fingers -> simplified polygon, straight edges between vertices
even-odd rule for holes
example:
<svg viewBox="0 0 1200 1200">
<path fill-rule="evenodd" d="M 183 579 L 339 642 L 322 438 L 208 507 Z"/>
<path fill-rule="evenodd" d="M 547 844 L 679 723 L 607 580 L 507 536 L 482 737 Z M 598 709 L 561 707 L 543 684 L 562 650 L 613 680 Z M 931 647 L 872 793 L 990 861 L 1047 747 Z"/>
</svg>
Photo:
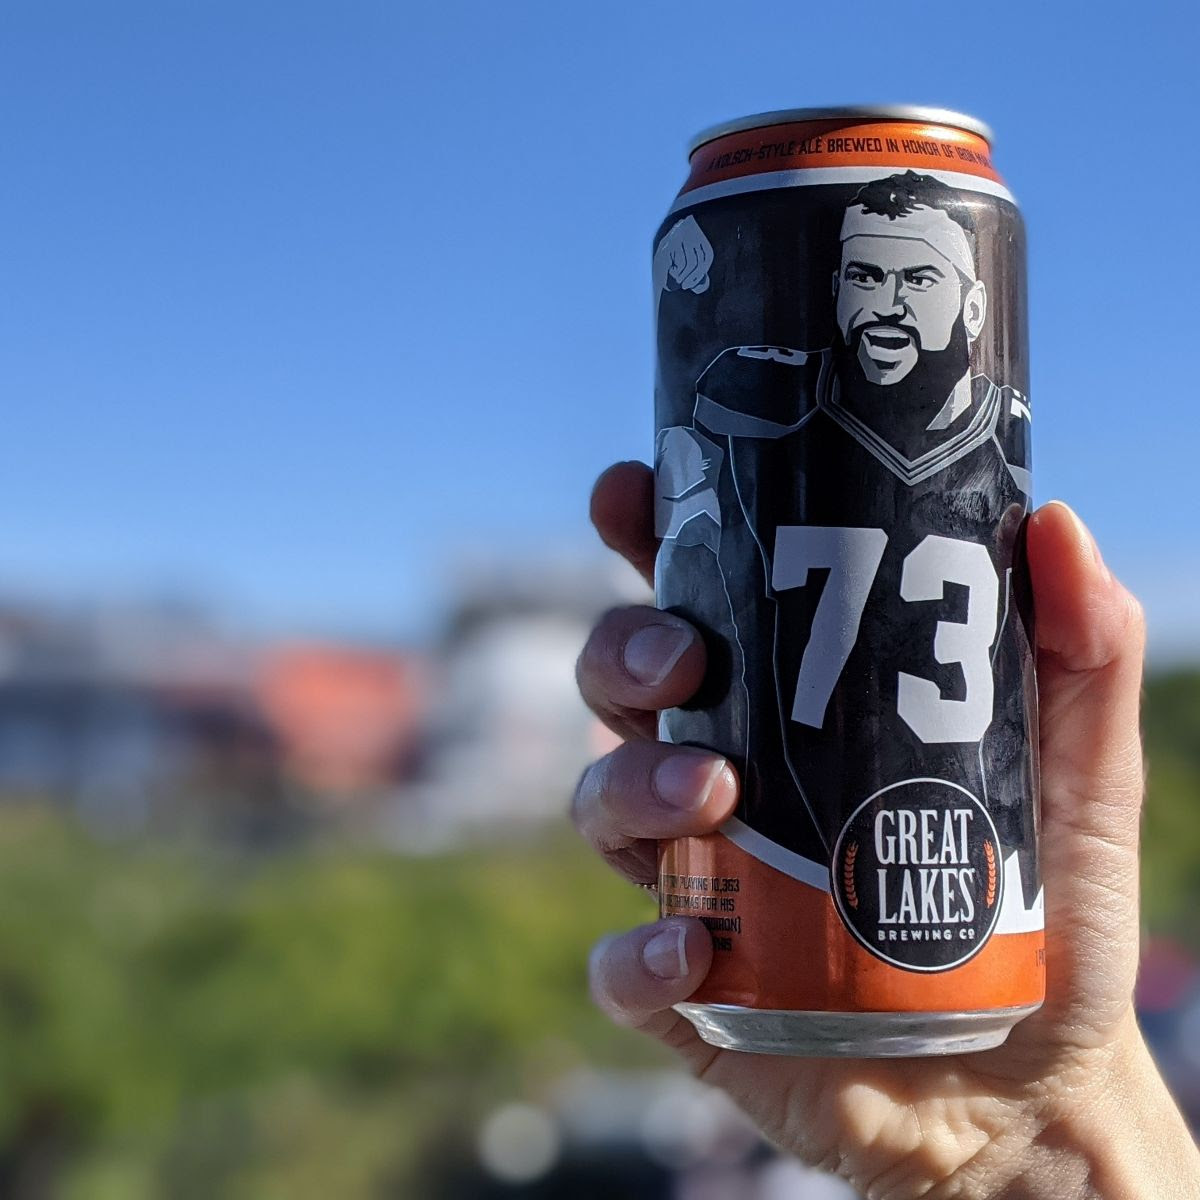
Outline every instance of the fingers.
<svg viewBox="0 0 1200 1200">
<path fill-rule="evenodd" d="M 680 273 L 679 280 L 681 288 L 690 288 L 693 277 L 700 264 L 698 248 L 694 243 L 690 242 L 685 245 L 684 250 L 685 259 L 683 268 Z"/>
<path fill-rule="evenodd" d="M 677 282 L 682 273 L 685 271 L 687 266 L 685 248 L 679 244 L 672 246 L 671 256 L 670 275 Z"/>
<path fill-rule="evenodd" d="M 1094 537 L 1070 507 L 1057 499 L 1043 506 L 1031 517 L 1028 530 L 1028 550 L 1036 591 L 1039 651 L 1047 652 L 1066 670 L 1083 671 L 1102 669 L 1120 657 L 1140 668 L 1142 645 L 1137 602 L 1113 577 L 1102 558 Z"/>
<path fill-rule="evenodd" d="M 679 281 L 680 287 L 698 294 L 704 292 L 709 286 L 708 272 L 713 260 L 713 254 L 711 245 L 696 225 L 697 240 L 689 245 L 689 270 Z"/>
<path fill-rule="evenodd" d="M 1145 628 L 1139 604 L 1106 568 L 1093 537 L 1072 510 L 1057 500 L 1043 507 L 1029 521 L 1027 545 L 1035 599 L 1043 751 L 1046 757 L 1046 785 L 1054 801 L 1062 797 L 1091 801 L 1076 816 L 1108 839 L 1118 836 L 1135 847 L 1143 781 L 1139 718 Z"/>
<path fill-rule="evenodd" d="M 604 543 L 628 560 L 649 584 L 653 584 L 654 564 L 659 544 L 654 534 L 654 492 L 653 471 L 645 464 L 634 462 L 617 463 L 601 474 L 594 487 L 591 499 L 591 519 Z"/>
<path fill-rule="evenodd" d="M 687 1019 L 672 1010 L 672 1006 L 690 999 L 709 973 L 714 953 L 711 936 L 700 920 L 674 916 L 603 940 L 593 950 L 589 966 L 591 993 L 599 1008 L 616 1023 L 646 1032 L 676 1052 L 695 1075 L 724 1090 L 773 1138 L 782 1141 L 785 1129 L 794 1146 L 804 1135 L 787 1122 L 788 1114 L 810 1110 L 812 1097 L 821 1085 L 821 1064 L 790 1058 L 771 1058 L 721 1050 L 704 1042 Z M 816 1160 L 823 1155 L 814 1150 L 807 1155 Z"/>
<path fill-rule="evenodd" d="M 1036 609 L 1043 808 L 1043 859 L 1046 887 L 1052 1005 L 1072 1010 L 1071 1021 L 1085 1029 L 1103 1030 L 1121 1017 L 1129 1003 L 1137 963 L 1138 847 L 1143 781 L 1139 715 L 1145 625 L 1137 602 L 1109 572 L 1090 533 L 1066 505 L 1053 501 L 1029 519 L 1027 545 Z"/>
<path fill-rule="evenodd" d="M 682 289 L 694 291 L 699 283 L 704 280 L 707 273 L 708 267 L 698 247 L 689 248 L 688 270 L 681 276 L 679 282 Z"/>
<path fill-rule="evenodd" d="M 687 999 L 703 980 L 711 965 L 713 950 L 710 934 L 699 920 L 687 918 L 669 918 L 599 942 L 592 954 L 589 971 L 592 994 L 598 1006 L 615 1022 L 662 1036 L 683 1020 L 670 1011 L 672 1005 Z"/>
<path fill-rule="evenodd" d="M 581 694 L 589 706 L 614 732 L 625 738 L 655 738 L 657 710 L 685 703 L 699 687 L 704 676 L 706 657 L 702 638 L 690 624 L 673 614 L 643 606 L 608 611 L 593 630 L 577 662 L 576 675 Z"/>
<path fill-rule="evenodd" d="M 581 779 L 572 802 L 572 818 L 583 837 L 617 870 L 635 883 L 651 883 L 657 879 L 657 839 L 697 836 L 713 831 L 734 811 L 739 788 L 734 771 L 725 759 L 701 750 L 650 742 L 628 742 L 588 768 Z"/>
</svg>

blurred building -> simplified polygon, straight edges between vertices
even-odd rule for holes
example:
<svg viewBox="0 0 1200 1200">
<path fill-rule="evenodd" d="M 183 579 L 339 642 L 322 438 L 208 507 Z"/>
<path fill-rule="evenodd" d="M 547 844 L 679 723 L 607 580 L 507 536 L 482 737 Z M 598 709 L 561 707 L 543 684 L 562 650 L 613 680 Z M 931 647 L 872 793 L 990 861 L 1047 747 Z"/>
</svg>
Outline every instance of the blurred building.
<svg viewBox="0 0 1200 1200">
<path fill-rule="evenodd" d="M 8 797 L 47 798 L 77 808 L 88 822 L 112 832 L 144 828 L 163 801 L 187 782 L 200 782 L 259 757 L 269 738 L 244 696 L 250 667 L 238 648 L 215 636 L 194 614 L 176 608 L 69 610 L 10 604 L 0 614 L 0 793 Z"/>
<path fill-rule="evenodd" d="M 278 744 L 281 766 L 285 773 L 335 804 L 351 803 L 358 796 L 394 786 L 406 778 L 418 749 L 428 685 L 428 665 L 422 657 L 362 647 L 308 643 L 267 648 L 258 655 L 253 687 L 254 698 Z"/>
<path fill-rule="evenodd" d="M 394 844 L 407 849 L 436 848 L 461 837 L 527 829 L 532 824 L 563 816 L 572 789 L 587 762 L 617 743 L 582 703 L 575 682 L 575 663 L 597 616 L 614 605 L 648 598 L 647 590 L 633 572 L 615 561 L 586 569 L 528 563 L 474 570 L 458 580 L 433 657 L 431 703 L 418 777 L 392 812 L 387 835 Z"/>
<path fill-rule="evenodd" d="M 248 842 L 268 840 L 323 822 L 345 823 L 402 851 L 422 850 L 559 818 L 585 762 L 616 743 L 578 698 L 573 667 L 595 617 L 614 604 L 647 598 L 644 584 L 615 560 L 581 567 L 552 562 L 478 566 L 457 576 L 444 604 L 444 623 L 431 646 L 421 651 L 333 641 L 277 641 L 234 634 L 200 611 L 179 605 L 104 607 L 82 610 L 23 603 L 0 606 L 0 798 L 50 799 L 73 809 L 105 833 L 206 831 Z"/>
<path fill-rule="evenodd" d="M 417 740 L 426 696 L 422 657 L 392 650 L 339 645 L 272 645 L 231 634 L 195 611 L 161 607 L 100 608 L 84 611 L 11 604 L 0 611 L 0 798 L 50 800 L 76 810 L 88 824 L 104 833 L 199 831 L 252 843 L 285 835 L 351 796 L 389 794 L 404 781 Z"/>
</svg>

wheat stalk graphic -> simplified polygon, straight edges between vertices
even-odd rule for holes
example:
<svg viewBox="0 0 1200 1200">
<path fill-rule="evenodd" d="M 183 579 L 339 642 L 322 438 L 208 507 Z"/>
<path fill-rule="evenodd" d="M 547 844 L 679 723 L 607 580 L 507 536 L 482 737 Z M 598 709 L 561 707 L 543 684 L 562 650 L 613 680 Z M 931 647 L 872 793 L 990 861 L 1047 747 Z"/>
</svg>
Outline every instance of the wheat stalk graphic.
<svg viewBox="0 0 1200 1200">
<path fill-rule="evenodd" d="M 996 897 L 997 874 L 996 865 L 996 857 L 991 842 L 985 842 L 983 848 L 986 861 L 987 877 L 987 883 L 985 899 L 987 907 L 990 908 L 994 905 Z"/>
<path fill-rule="evenodd" d="M 859 847 L 857 842 L 852 842 L 846 852 L 842 875 L 843 890 L 848 904 L 852 908 L 856 909 L 859 903 L 855 884 L 854 869 Z"/>
</svg>

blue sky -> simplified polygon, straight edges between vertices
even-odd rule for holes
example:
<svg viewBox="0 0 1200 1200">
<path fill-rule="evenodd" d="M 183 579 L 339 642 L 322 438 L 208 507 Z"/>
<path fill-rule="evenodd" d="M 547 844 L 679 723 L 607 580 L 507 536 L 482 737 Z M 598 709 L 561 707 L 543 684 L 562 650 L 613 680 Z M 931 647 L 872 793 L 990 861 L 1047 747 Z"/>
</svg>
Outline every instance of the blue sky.
<svg viewBox="0 0 1200 1200">
<path fill-rule="evenodd" d="M 996 161 L 1024 207 L 1030 231 L 1037 493 L 1071 500 L 1096 529 L 1111 562 L 1146 597 L 1157 650 L 1200 653 L 1196 357 L 1198 21 L 1186 5 L 1101 5 L 498 4 L 85 2 L 8 3 L 0 20 L 0 105 L 6 186 L 0 194 L 0 387 L 10 418 L 0 449 L 0 587 L 60 596 L 194 593 L 258 628 L 412 637 L 430 629 L 447 568 L 463 554 L 535 555 L 589 547 L 585 494 L 607 462 L 651 452 L 649 239 L 682 178 L 687 137 L 722 118 L 790 105 L 901 100 L 976 112 L 997 129 Z"/>
</svg>

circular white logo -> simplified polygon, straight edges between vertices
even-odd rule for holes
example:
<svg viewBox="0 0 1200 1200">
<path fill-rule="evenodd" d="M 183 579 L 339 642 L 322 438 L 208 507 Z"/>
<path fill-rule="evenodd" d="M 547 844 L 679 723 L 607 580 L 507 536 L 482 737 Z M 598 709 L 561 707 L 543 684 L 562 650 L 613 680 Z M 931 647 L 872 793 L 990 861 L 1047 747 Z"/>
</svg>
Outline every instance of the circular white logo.
<svg viewBox="0 0 1200 1200">
<path fill-rule="evenodd" d="M 924 778 L 903 781 L 875 792 L 854 811 L 841 831 L 831 860 L 831 890 L 840 916 L 854 937 L 877 958 L 902 969 L 938 973 L 960 965 L 975 955 L 990 937 L 999 914 L 1003 876 L 1000 842 L 992 820 L 983 805 L 962 786 L 943 780 Z"/>
</svg>

